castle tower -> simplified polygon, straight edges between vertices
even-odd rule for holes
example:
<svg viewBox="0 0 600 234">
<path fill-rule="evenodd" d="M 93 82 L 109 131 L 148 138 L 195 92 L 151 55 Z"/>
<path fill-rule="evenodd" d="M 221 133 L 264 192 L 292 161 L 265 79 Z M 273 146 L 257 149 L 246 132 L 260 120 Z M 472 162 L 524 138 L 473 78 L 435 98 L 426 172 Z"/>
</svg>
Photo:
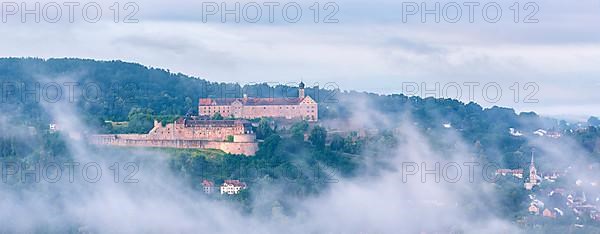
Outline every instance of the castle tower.
<svg viewBox="0 0 600 234">
<path fill-rule="evenodd" d="M 533 184 L 537 183 L 537 171 L 534 164 L 534 155 L 532 150 L 531 161 L 529 171 L 529 182 Z"/>
<path fill-rule="evenodd" d="M 304 91 L 305 84 L 302 82 L 300 82 L 299 85 L 299 98 L 301 98 L 301 99 L 305 97 L 305 89 Z"/>
</svg>

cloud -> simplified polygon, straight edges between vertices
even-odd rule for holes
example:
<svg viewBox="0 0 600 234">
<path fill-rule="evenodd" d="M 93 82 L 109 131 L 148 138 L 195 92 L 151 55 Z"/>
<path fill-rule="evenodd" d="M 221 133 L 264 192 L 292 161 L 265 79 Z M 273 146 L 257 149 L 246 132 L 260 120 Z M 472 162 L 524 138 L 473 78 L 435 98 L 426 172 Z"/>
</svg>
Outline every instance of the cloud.
<svg viewBox="0 0 600 234">
<path fill-rule="evenodd" d="M 422 181 L 421 174 L 415 174 L 405 181 L 406 174 L 402 166 L 406 163 L 427 164 L 429 168 L 437 162 L 445 163 L 469 161 L 468 148 L 455 133 L 450 132 L 439 137 L 449 142 L 456 142 L 454 151 L 450 154 L 441 153 L 433 148 L 429 139 L 413 126 L 408 116 L 399 122 L 373 110 L 367 99 L 355 101 L 355 112 L 345 125 L 349 128 L 362 126 L 366 119 L 378 122 L 378 127 L 398 130 L 399 145 L 395 148 L 387 148 L 384 155 L 361 155 L 366 161 L 361 173 L 352 178 L 341 177 L 318 195 L 302 199 L 286 199 L 288 191 L 280 184 L 256 183 L 265 188 L 259 193 L 253 194 L 257 199 L 250 204 L 256 211 L 249 214 L 243 213 L 236 203 L 208 199 L 199 191 L 192 189 L 185 179 L 176 175 L 169 168 L 169 156 L 158 152 L 139 149 L 119 149 L 96 148 L 77 140 L 67 140 L 67 148 L 79 166 L 75 166 L 73 182 L 65 178 L 53 184 L 44 180 L 25 189 L 20 189 L 5 183 L 0 184 L 0 230 L 10 232 L 22 232 L 75 230 L 81 232 L 171 232 L 250 233 L 290 232 L 295 233 L 330 232 L 369 232 L 386 233 L 402 231 L 412 232 L 454 230 L 464 230 L 467 234 L 493 230 L 499 233 L 519 231 L 511 223 L 498 217 L 487 208 L 495 202 L 490 183 L 471 182 L 465 174 L 458 182 L 434 181 L 435 176 L 426 176 L 426 181 Z M 61 127 L 61 135 L 65 137 L 93 130 L 82 120 L 74 104 L 65 100 L 57 103 L 42 103 L 42 107 Z M 130 162 L 135 162 L 139 169 L 134 175 L 135 183 L 125 183 L 124 178 L 130 171 L 123 166 Z M 292 212 L 283 212 L 277 204 L 279 200 L 287 201 Z M 96 170 L 81 170 L 87 165 L 94 165 L 93 169 L 100 168 L 102 175 L 96 182 Z M 465 209 L 466 203 L 485 208 L 476 213 L 471 209 Z M 52 80 L 68 81 L 76 78 L 71 76 L 52 78 Z M 37 78 L 42 81 L 47 78 L 41 75 Z M 116 177 L 115 164 L 120 174 Z M 266 211 L 259 211 L 265 207 L 271 207 Z"/>
<path fill-rule="evenodd" d="M 540 87 L 539 98 L 551 102 L 566 100 L 573 105 L 600 98 L 597 93 L 586 88 L 587 84 L 595 79 L 600 55 L 600 33 L 587 26 L 598 21 L 598 2 L 589 0 L 566 3 L 560 2 L 536 2 L 540 8 L 536 16 L 541 22 L 532 24 L 513 23 L 513 12 L 509 8 L 514 2 L 499 1 L 504 11 L 502 21 L 495 24 L 488 23 L 479 18 L 473 23 L 420 23 L 420 14 L 406 24 L 402 22 L 402 3 L 384 0 L 368 4 L 358 1 L 339 2 L 338 24 L 315 23 L 310 20 L 295 24 L 284 22 L 248 24 L 222 23 L 218 20 L 201 23 L 202 4 L 194 1 L 169 2 L 147 1 L 137 3 L 140 7 L 137 24 L 113 23 L 108 10 L 103 20 L 95 24 L 86 23 L 80 19 L 74 23 L 17 23 L 13 20 L 0 29 L 4 36 L 0 41 L 0 56 L 77 57 L 111 60 L 119 59 L 167 69 L 212 80 L 245 83 L 263 81 L 285 82 L 302 78 L 309 83 L 335 82 L 343 89 L 385 93 L 402 92 L 402 81 L 425 82 L 432 85 L 436 82 L 497 82 L 508 88 L 515 83 L 537 82 Z M 478 102 L 485 106 L 500 105 L 513 106 L 520 110 L 535 110 L 538 104 L 516 103 L 510 97 L 493 104 L 479 97 Z M 575 84 L 573 94 L 558 94 L 550 90 Z M 572 114 L 569 110 L 557 108 L 547 114 Z M 301 4 L 305 9 L 303 17 L 310 19 L 311 12 L 306 4 Z M 583 108 L 577 115 L 597 114 Z M 520 16 L 524 17 L 529 11 L 522 10 Z M 512 92 L 506 87 L 505 93 Z"/>
</svg>

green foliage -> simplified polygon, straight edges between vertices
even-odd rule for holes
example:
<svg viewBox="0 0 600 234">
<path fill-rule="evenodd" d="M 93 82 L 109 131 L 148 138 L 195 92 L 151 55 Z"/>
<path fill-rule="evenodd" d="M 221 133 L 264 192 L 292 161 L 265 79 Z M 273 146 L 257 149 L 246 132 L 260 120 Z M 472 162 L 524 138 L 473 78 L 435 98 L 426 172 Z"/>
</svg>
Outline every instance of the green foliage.
<svg viewBox="0 0 600 234">
<path fill-rule="evenodd" d="M 178 115 L 164 115 L 160 116 L 152 116 L 152 118 L 157 120 L 157 121 L 161 122 L 162 126 L 166 126 L 166 124 L 175 122 L 176 120 L 180 118 L 180 116 Z"/>
<path fill-rule="evenodd" d="M 494 196 L 499 200 L 498 203 L 499 207 L 497 209 L 498 215 L 514 214 L 518 214 L 526 211 L 528 204 L 527 190 L 524 189 L 522 180 L 518 180 L 513 177 L 500 177 L 495 183 L 496 192 L 497 196 Z"/>
<path fill-rule="evenodd" d="M 339 151 L 343 149 L 346 143 L 343 137 L 342 137 L 338 134 L 334 134 L 336 135 L 333 135 L 330 145 L 330 149 L 334 151 Z"/>
<path fill-rule="evenodd" d="M 117 61 L 98 61 L 78 59 L 12 59 L 0 59 L 0 81 L 33 83 L 38 81 L 36 77 L 41 74 L 53 81 L 66 75 L 73 75 L 82 86 L 93 84 L 99 86 L 101 91 L 94 100 L 79 98 L 73 105 L 87 124 L 103 132 L 146 133 L 152 128 L 155 118 L 164 124 L 172 122 L 180 116 L 197 114 L 198 98 L 211 97 L 219 98 L 223 90 L 261 89 L 263 95 L 284 95 L 297 90 L 284 85 L 273 87 L 263 84 L 242 87 L 236 84 L 216 83 L 197 78 L 136 64 Z M 389 155 L 391 148 L 398 145 L 398 140 L 389 130 L 367 137 L 351 134 L 345 138 L 334 134 L 329 147 L 325 147 L 327 132 L 319 126 L 314 127 L 309 134 L 310 143 L 304 142 L 304 136 L 310 128 L 307 121 L 294 123 L 287 132 L 280 132 L 266 119 L 255 119 L 259 123 L 256 130 L 257 138 L 263 140 L 255 157 L 243 157 L 226 154 L 218 150 L 164 150 L 171 154 L 170 167 L 178 174 L 196 183 L 202 179 L 211 179 L 218 183 L 226 179 L 245 179 L 249 170 L 258 168 L 256 177 L 277 184 L 283 184 L 291 196 L 306 196 L 318 192 L 325 186 L 322 180 L 355 175 L 358 167 L 380 155 Z M 546 120 L 532 112 L 517 114 L 513 109 L 501 107 L 483 108 L 475 103 L 463 103 L 457 100 L 445 99 L 410 97 L 401 94 L 385 95 L 352 92 L 335 92 L 338 100 L 368 100 L 371 108 L 393 121 L 401 121 L 405 113 L 411 116 L 415 126 L 432 138 L 436 148 L 444 148 L 454 143 L 434 138 L 444 131 L 441 123 L 449 123 L 466 142 L 472 143 L 478 156 L 485 156 L 487 161 L 502 162 L 507 168 L 517 168 L 529 159 L 523 154 L 528 143 L 525 137 L 516 137 L 508 134 L 508 128 L 514 128 L 524 132 L 530 132 L 539 128 L 559 130 L 571 137 L 600 162 L 600 121 L 594 116 L 587 123 L 593 126 L 587 129 L 577 129 L 563 121 Z M 18 120 L 17 127 L 35 126 L 39 133 L 24 140 L 3 129 L 0 138 L 0 160 L 16 159 L 30 161 L 69 158 L 69 151 L 60 134 L 49 134 L 43 131 L 53 119 L 37 102 L 25 103 L 15 100 L 8 100 L 0 106 L 0 111 L 13 114 L 9 120 Z M 496 187 L 500 206 L 488 208 L 499 211 L 498 215 L 517 214 L 522 211 L 527 199 L 520 182 L 500 181 Z M 352 117 L 352 106 L 342 102 L 331 102 L 313 97 L 319 104 L 319 113 L 321 120 L 344 120 Z M 242 203 L 250 201 L 252 193 L 244 192 L 238 197 Z M 114 126 L 104 121 L 129 121 L 126 126 Z M 332 92 L 307 88 L 306 94 Z M 285 172 L 295 171 L 292 184 Z M 383 124 L 374 121 L 375 128 L 385 128 Z M 215 114 L 212 119 L 224 119 L 220 114 Z M 331 170 L 337 173 L 323 173 L 323 170 Z M 327 99 L 332 95 L 321 95 Z M 229 135 L 227 141 L 233 141 Z"/>
<path fill-rule="evenodd" d="M 587 121 L 587 123 L 591 126 L 600 126 L 600 119 L 597 117 L 594 116 L 590 117 Z"/>
<path fill-rule="evenodd" d="M 574 137 L 578 143 L 580 143 L 583 147 L 597 156 L 594 160 L 600 162 L 600 127 L 589 126 L 587 129 L 579 131 L 574 135 Z"/>
<path fill-rule="evenodd" d="M 318 149 L 324 149 L 326 140 L 327 132 L 324 127 L 319 126 L 315 126 L 311 131 L 309 138 L 309 141 Z"/>
<path fill-rule="evenodd" d="M 270 136 L 275 132 L 273 128 L 271 128 L 270 120 L 266 118 L 261 118 L 259 122 L 259 124 L 256 130 L 256 135 L 257 139 L 265 139 Z"/>
<path fill-rule="evenodd" d="M 282 139 L 281 138 L 278 134 L 273 134 L 266 138 L 260 145 L 259 152 L 256 154 L 261 155 L 267 159 L 271 160 L 275 157 L 276 153 L 276 151 L 279 147 L 279 145 Z"/>
<path fill-rule="evenodd" d="M 232 135 L 228 135 L 226 138 L 226 142 L 233 142 L 234 140 L 234 136 Z"/>
<path fill-rule="evenodd" d="M 129 122 L 128 127 L 128 131 L 132 133 L 146 133 L 153 128 L 154 124 L 153 113 L 155 112 L 151 109 L 147 108 L 132 108 L 128 115 Z"/>
<path fill-rule="evenodd" d="M 221 112 L 216 112 L 211 118 L 211 119 L 216 120 L 222 120 L 225 118 L 219 113 Z"/>
<path fill-rule="evenodd" d="M 295 123 L 290 127 L 290 131 L 292 135 L 292 138 L 299 141 L 303 141 L 305 132 L 307 131 L 309 126 L 307 121 L 301 121 Z"/>
</svg>

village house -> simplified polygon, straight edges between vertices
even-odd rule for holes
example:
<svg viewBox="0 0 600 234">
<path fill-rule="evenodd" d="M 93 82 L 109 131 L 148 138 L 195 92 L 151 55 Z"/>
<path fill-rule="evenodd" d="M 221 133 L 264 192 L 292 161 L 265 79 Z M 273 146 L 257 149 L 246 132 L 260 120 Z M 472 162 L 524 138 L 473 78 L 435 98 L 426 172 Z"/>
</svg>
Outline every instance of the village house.
<svg viewBox="0 0 600 234">
<path fill-rule="evenodd" d="M 57 124 L 55 123 L 51 123 L 47 125 L 49 126 L 48 128 L 50 133 L 54 133 L 60 130 L 59 129 L 59 128 Z"/>
<path fill-rule="evenodd" d="M 600 212 L 598 210 L 594 210 L 590 212 L 590 218 L 595 221 L 600 222 Z"/>
<path fill-rule="evenodd" d="M 212 194 L 214 192 L 215 188 L 214 183 L 211 181 L 207 180 L 203 180 L 202 184 L 204 193 L 207 194 Z"/>
<path fill-rule="evenodd" d="M 550 172 L 542 173 L 543 178 L 548 181 L 553 182 L 555 182 L 561 175 L 561 173 L 557 171 L 552 171 Z"/>
<path fill-rule="evenodd" d="M 504 176 L 509 175 L 522 179 L 523 177 L 523 169 L 497 169 L 495 174 Z"/>
<path fill-rule="evenodd" d="M 538 215 L 539 213 L 539 208 L 533 203 L 531 203 L 528 209 L 528 211 L 531 213 L 529 214 Z"/>
<path fill-rule="evenodd" d="M 556 218 L 556 216 L 550 209 L 546 208 L 542 213 L 542 216 L 550 218 Z"/>
<path fill-rule="evenodd" d="M 226 194 L 230 195 L 239 194 L 239 192 L 247 187 L 245 183 L 241 182 L 238 180 L 225 180 L 223 184 L 220 187 L 220 193 L 222 194 Z"/>
<path fill-rule="evenodd" d="M 554 189 L 548 193 L 548 196 L 552 196 L 556 194 L 560 194 L 558 195 L 563 196 L 566 194 L 566 190 L 563 188 L 556 188 Z"/>
<path fill-rule="evenodd" d="M 547 132 L 546 136 L 552 138 L 557 139 L 561 137 L 562 136 L 560 132 Z"/>
<path fill-rule="evenodd" d="M 564 214 L 564 212 L 562 210 L 558 208 L 554 208 L 553 210 L 554 210 L 556 216 L 563 216 Z"/>
</svg>

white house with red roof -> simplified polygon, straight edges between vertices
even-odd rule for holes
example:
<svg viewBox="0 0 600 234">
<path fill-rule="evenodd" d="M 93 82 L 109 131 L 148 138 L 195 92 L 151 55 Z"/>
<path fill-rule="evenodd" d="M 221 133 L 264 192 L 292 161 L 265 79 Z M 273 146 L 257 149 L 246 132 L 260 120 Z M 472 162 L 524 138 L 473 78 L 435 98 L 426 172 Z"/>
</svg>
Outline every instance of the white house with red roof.
<svg viewBox="0 0 600 234">
<path fill-rule="evenodd" d="M 220 186 L 220 190 L 221 194 L 226 194 L 230 195 L 239 194 L 240 191 L 247 188 L 246 184 L 245 183 L 238 180 L 225 180 L 223 184 Z"/>
<path fill-rule="evenodd" d="M 204 193 L 209 194 L 213 193 L 215 189 L 214 183 L 211 181 L 207 180 L 203 180 L 202 184 Z"/>
</svg>

